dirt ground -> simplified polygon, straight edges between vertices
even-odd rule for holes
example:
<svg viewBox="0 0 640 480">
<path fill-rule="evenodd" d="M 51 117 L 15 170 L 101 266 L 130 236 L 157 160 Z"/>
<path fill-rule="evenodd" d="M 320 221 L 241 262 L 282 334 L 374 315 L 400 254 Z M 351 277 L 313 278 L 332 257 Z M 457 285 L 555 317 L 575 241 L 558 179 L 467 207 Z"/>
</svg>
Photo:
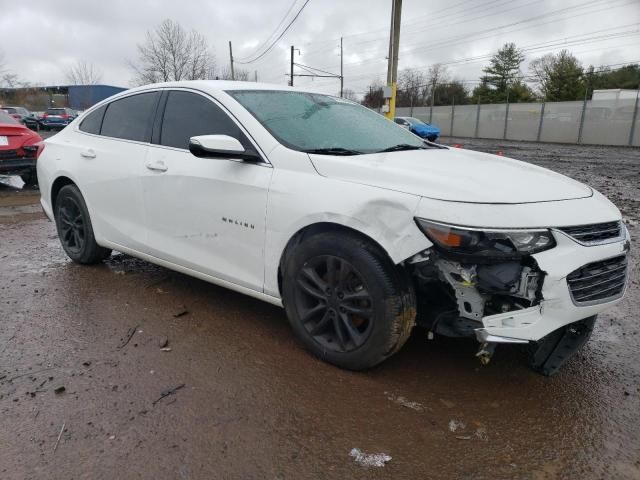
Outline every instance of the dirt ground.
<svg viewBox="0 0 640 480">
<path fill-rule="evenodd" d="M 293 338 L 282 310 L 230 291 L 116 253 L 104 265 L 85 267 L 70 263 L 59 246 L 54 226 L 39 211 L 37 191 L 20 191 L 0 183 L 0 479 L 213 479 L 217 478 L 272 479 L 418 478 L 527 479 L 571 478 L 640 479 L 640 326 L 640 277 L 635 267 L 626 300 L 600 317 L 592 339 L 582 352 L 555 377 L 546 378 L 529 371 L 520 348 L 499 347 L 491 364 L 482 368 L 475 358 L 476 343 L 439 338 L 431 341 L 418 329 L 400 354 L 367 374 L 341 371 L 308 355 Z M 640 149 L 584 147 L 444 139 L 453 143 L 533 162 L 583 180 L 609 196 L 622 210 L 634 238 L 640 238 Z M 355 447 L 367 454 L 386 454 L 391 457 L 384 467 L 362 466 L 350 454 Z M 633 264 L 638 265 L 638 248 L 632 250 Z"/>
</svg>

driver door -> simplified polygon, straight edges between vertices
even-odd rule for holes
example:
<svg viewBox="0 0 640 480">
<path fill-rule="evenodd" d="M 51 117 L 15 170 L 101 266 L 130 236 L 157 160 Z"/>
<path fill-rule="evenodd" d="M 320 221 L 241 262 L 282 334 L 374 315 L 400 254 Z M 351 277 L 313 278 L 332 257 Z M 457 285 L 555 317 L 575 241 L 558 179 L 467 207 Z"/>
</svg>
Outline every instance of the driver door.
<svg viewBox="0 0 640 480">
<path fill-rule="evenodd" d="M 185 90 L 172 90 L 167 92 L 160 109 L 162 119 L 157 123 L 145 168 L 142 187 L 146 217 L 148 251 L 151 255 L 184 267 L 261 292 L 264 280 L 264 258 L 265 220 L 268 190 L 273 170 L 270 164 L 227 159 L 197 158 L 188 151 L 189 138 L 197 135 L 222 134 L 236 138 L 246 147 L 251 146 L 250 141 L 226 111 L 209 97 L 199 93 Z"/>
</svg>

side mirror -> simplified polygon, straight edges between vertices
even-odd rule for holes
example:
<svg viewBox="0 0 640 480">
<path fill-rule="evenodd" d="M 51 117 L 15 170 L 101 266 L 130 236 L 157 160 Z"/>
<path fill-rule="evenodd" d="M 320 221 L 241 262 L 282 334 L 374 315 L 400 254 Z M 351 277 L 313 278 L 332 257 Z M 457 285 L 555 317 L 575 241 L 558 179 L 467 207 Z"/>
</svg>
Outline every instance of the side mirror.
<svg viewBox="0 0 640 480">
<path fill-rule="evenodd" d="M 189 150 L 194 156 L 204 158 L 237 159 L 252 161 L 262 161 L 261 157 L 254 150 L 245 150 L 239 140 L 233 137 L 226 135 L 203 135 L 191 137 L 189 143 Z"/>
</svg>

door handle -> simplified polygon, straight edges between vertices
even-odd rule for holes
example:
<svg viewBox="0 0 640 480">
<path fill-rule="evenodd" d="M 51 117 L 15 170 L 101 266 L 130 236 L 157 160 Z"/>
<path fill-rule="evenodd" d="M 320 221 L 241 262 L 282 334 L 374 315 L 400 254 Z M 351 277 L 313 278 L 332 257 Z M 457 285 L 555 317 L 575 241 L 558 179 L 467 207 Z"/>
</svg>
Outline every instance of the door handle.
<svg viewBox="0 0 640 480">
<path fill-rule="evenodd" d="M 150 170 L 163 172 L 167 171 L 168 167 L 166 165 L 163 161 L 157 161 L 153 162 L 148 162 L 145 164 L 146 168 Z"/>
<path fill-rule="evenodd" d="M 80 152 L 80 155 L 85 158 L 95 158 L 96 156 L 96 154 L 94 150 L 90 148 Z"/>
</svg>

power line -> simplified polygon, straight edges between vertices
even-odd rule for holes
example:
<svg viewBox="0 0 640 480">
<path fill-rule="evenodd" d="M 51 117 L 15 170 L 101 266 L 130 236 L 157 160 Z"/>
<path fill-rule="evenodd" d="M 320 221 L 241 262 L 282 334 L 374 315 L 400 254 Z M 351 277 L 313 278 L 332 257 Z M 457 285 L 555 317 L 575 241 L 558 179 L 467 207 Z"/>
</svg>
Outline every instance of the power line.
<svg viewBox="0 0 640 480">
<path fill-rule="evenodd" d="M 294 17 L 280 34 L 264 52 L 257 57 L 252 60 L 246 61 L 241 61 L 243 62 L 238 61 L 237 63 L 242 64 L 249 64 L 254 62 L 258 60 L 271 51 L 273 48 L 289 29 L 297 19 L 310 1 L 311 0 L 306 0 L 304 4 L 300 8 Z"/>
<path fill-rule="evenodd" d="M 463 38 L 473 38 L 474 41 L 480 38 L 488 38 L 493 36 L 491 35 L 486 35 L 482 37 L 478 37 L 477 34 L 483 32 L 476 32 L 471 34 L 446 40 L 443 41 L 425 48 L 401 50 L 401 53 L 405 53 L 418 50 L 421 51 L 425 51 L 441 47 L 445 45 L 465 43 L 460 41 Z M 345 66 L 362 65 L 369 63 L 382 62 L 382 58 L 376 58 L 372 59 L 368 59 L 355 62 L 346 62 Z M 617 8 L 636 2 L 634 0 L 633 1 L 612 7 L 609 5 L 602 9 L 596 10 L 575 15 L 573 17 L 581 16 L 605 9 L 610 10 L 613 8 Z M 446 65 L 464 63 L 473 63 L 471 58 L 446 62 L 433 62 L 436 63 L 442 63 Z M 532 25 L 524 28 L 532 28 L 566 19 L 562 18 L 560 19 L 556 19 L 545 22 Z M 628 25 L 601 30 L 601 31 L 610 30 L 616 28 L 623 28 L 638 24 L 630 24 Z M 490 54 L 474 58 L 479 60 L 481 59 L 488 58 L 492 55 Z M 495 29 L 499 29 L 514 25 L 513 23 L 505 26 L 497 27 Z M 529 21 L 534 19 L 517 22 L 514 23 L 520 23 Z M 555 12 L 547 12 L 547 16 Z M 424 68 L 429 66 L 423 66 L 417 68 Z M 524 48 L 534 47 L 531 45 Z M 587 34 L 577 35 L 578 36 L 583 36 Z M 589 2 L 592 4 L 598 2 Z M 553 41 L 561 41 L 559 39 Z M 563 37 L 566 38 L 573 38 L 571 37 Z M 567 10 L 566 8 L 560 10 Z M 535 44 L 536 46 L 542 44 Z M 540 16 L 534 18 L 540 18 Z"/>
<path fill-rule="evenodd" d="M 284 23 L 287 18 L 295 5 L 297 4 L 298 0 L 294 0 L 285 14 L 277 26 L 271 34 L 266 38 L 264 42 L 258 46 L 252 54 L 244 56 L 239 60 L 245 60 L 254 56 L 258 54 L 262 49 L 269 41 L 271 38 L 275 36 L 280 28 Z"/>
</svg>

